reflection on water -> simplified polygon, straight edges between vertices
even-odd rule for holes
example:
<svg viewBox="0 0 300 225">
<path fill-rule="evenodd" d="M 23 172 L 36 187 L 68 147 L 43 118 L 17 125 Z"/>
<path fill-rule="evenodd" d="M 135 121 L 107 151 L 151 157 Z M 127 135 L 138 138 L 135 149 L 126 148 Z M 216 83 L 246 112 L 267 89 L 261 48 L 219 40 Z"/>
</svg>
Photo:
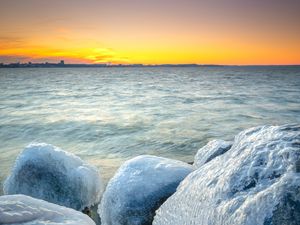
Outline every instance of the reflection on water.
<svg viewBox="0 0 300 225">
<path fill-rule="evenodd" d="M 166 68 L 64 68 L 8 69 L 0 69 L 0 181 L 6 176 L 18 153 L 30 142 L 46 142 L 76 154 L 85 160 L 99 167 L 107 180 L 124 160 L 140 154 L 153 154 L 191 162 L 196 151 L 209 140 L 216 138 L 231 139 L 242 129 L 261 124 L 279 124 L 300 122 L 300 67 L 229 67 L 207 68 Z"/>
</svg>

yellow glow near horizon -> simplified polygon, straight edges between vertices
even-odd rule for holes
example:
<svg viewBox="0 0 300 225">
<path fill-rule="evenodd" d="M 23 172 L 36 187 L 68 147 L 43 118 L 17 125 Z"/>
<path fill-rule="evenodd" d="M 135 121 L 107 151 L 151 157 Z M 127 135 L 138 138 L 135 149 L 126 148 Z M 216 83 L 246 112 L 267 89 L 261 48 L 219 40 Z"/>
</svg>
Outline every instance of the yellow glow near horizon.
<svg viewBox="0 0 300 225">
<path fill-rule="evenodd" d="M 192 0 L 182 1 L 174 0 L 156 1 L 142 1 L 125 0 L 121 2 L 114 0 L 108 2 L 91 0 L 85 2 L 74 0 L 70 6 L 67 1 L 46 1 L 30 0 L 26 1 L 16 0 L 11 1 L 3 0 L 0 4 L 0 62 L 57 61 L 63 59 L 68 63 L 126 63 L 160 64 L 167 63 L 228 64 L 300 64 L 300 33 L 299 29 L 300 21 L 296 20 L 299 4 L 289 0 L 285 3 L 272 2 L 272 4 L 262 3 L 256 0 L 250 3 L 229 0 L 225 3 L 218 1 Z"/>
</svg>

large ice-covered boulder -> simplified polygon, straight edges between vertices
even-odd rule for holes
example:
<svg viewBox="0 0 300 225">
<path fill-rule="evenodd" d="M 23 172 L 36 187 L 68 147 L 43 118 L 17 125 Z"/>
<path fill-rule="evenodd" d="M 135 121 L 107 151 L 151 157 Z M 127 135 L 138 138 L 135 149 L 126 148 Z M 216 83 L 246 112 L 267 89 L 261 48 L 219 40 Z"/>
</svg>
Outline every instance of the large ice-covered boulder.
<svg viewBox="0 0 300 225">
<path fill-rule="evenodd" d="M 205 164 L 189 175 L 181 183 L 177 190 L 156 212 L 153 224 L 162 225 L 170 224 L 175 225 L 189 224 L 206 225 L 291 225 L 300 224 L 300 125 L 287 125 L 285 126 L 267 126 L 257 127 L 244 131 L 237 135 L 231 148 L 224 154 Z"/>
<path fill-rule="evenodd" d="M 219 156 L 223 154 L 231 148 L 232 144 L 233 143 L 229 141 L 217 140 L 213 140 L 209 142 L 205 145 L 205 146 L 198 150 L 198 151 L 195 157 L 194 158 L 194 163 L 193 165 L 198 168 L 206 163 Z"/>
<path fill-rule="evenodd" d="M 47 144 L 31 144 L 23 150 L 17 158 L 14 166 L 9 177 L 6 180 L 4 184 L 4 194 L 22 194 L 45 200 L 53 203 L 80 210 L 95 204 L 99 202 L 103 190 L 100 175 L 96 168 L 85 163 L 78 157 L 70 153 L 64 151 L 54 146 Z"/>
<path fill-rule="evenodd" d="M 107 225 L 127 225 L 151 224 L 156 210 L 169 196 L 175 192 L 178 185 L 194 168 L 190 165 L 183 162 L 154 156 L 144 155 L 145 156 L 140 156 L 127 161 L 121 166 L 113 178 L 109 181 L 98 209 L 102 224 Z"/>
<path fill-rule="evenodd" d="M 72 209 L 47 202 L 43 200 L 33 198 L 28 196 L 22 195 L 7 195 L 3 196 L 0 196 L 0 224 L 7 225 L 11 224 L 18 225 L 58 225 L 62 224 L 75 225 L 95 225 L 92 219 L 91 219 L 86 215 L 82 213 Z"/>
</svg>

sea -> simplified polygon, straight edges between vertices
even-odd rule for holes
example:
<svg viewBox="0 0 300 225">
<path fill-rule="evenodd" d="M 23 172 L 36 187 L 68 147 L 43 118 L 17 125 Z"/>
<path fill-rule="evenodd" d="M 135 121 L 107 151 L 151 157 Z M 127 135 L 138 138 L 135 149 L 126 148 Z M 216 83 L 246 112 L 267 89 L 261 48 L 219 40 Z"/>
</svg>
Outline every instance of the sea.
<svg viewBox="0 0 300 225">
<path fill-rule="evenodd" d="M 132 157 L 145 154 L 171 158 L 193 163 L 195 152 L 212 139 L 233 140 L 235 135 L 247 128 L 262 125 L 278 125 L 290 123 L 300 123 L 300 66 L 276 66 L 170 67 L 164 67 L 114 67 L 92 68 L 0 68 L 0 194 L 4 180 L 9 173 L 18 154 L 30 143 L 48 143 L 79 156 L 85 161 L 97 167 L 105 183 L 110 179 L 121 164 Z"/>
</svg>

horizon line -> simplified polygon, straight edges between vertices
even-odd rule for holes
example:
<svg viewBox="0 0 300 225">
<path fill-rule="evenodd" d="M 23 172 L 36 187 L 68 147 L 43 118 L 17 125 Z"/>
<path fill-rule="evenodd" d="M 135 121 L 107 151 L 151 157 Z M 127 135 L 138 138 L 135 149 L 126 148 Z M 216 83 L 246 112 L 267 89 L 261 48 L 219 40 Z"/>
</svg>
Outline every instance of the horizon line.
<svg viewBox="0 0 300 225">
<path fill-rule="evenodd" d="M 212 66 L 218 67 L 218 66 L 222 67 L 231 66 L 281 66 L 300 66 L 300 62 L 299 64 L 215 64 L 187 63 L 163 63 L 155 64 L 133 63 L 112 63 L 108 62 L 104 63 L 65 63 L 63 59 L 61 61 L 57 63 L 49 62 L 29 62 L 25 63 L 17 62 L 1 63 L 0 61 L 0 68 L 3 67 L 24 67 L 22 68 L 31 67 L 53 67 L 57 66 L 58 67 L 77 66 L 81 66 L 86 67 L 90 66 L 109 67 L 124 67 L 128 66 L 137 67 L 149 67 L 170 66 L 186 66 L 195 67 L 200 66 L 198 67 L 205 66 Z"/>
</svg>

